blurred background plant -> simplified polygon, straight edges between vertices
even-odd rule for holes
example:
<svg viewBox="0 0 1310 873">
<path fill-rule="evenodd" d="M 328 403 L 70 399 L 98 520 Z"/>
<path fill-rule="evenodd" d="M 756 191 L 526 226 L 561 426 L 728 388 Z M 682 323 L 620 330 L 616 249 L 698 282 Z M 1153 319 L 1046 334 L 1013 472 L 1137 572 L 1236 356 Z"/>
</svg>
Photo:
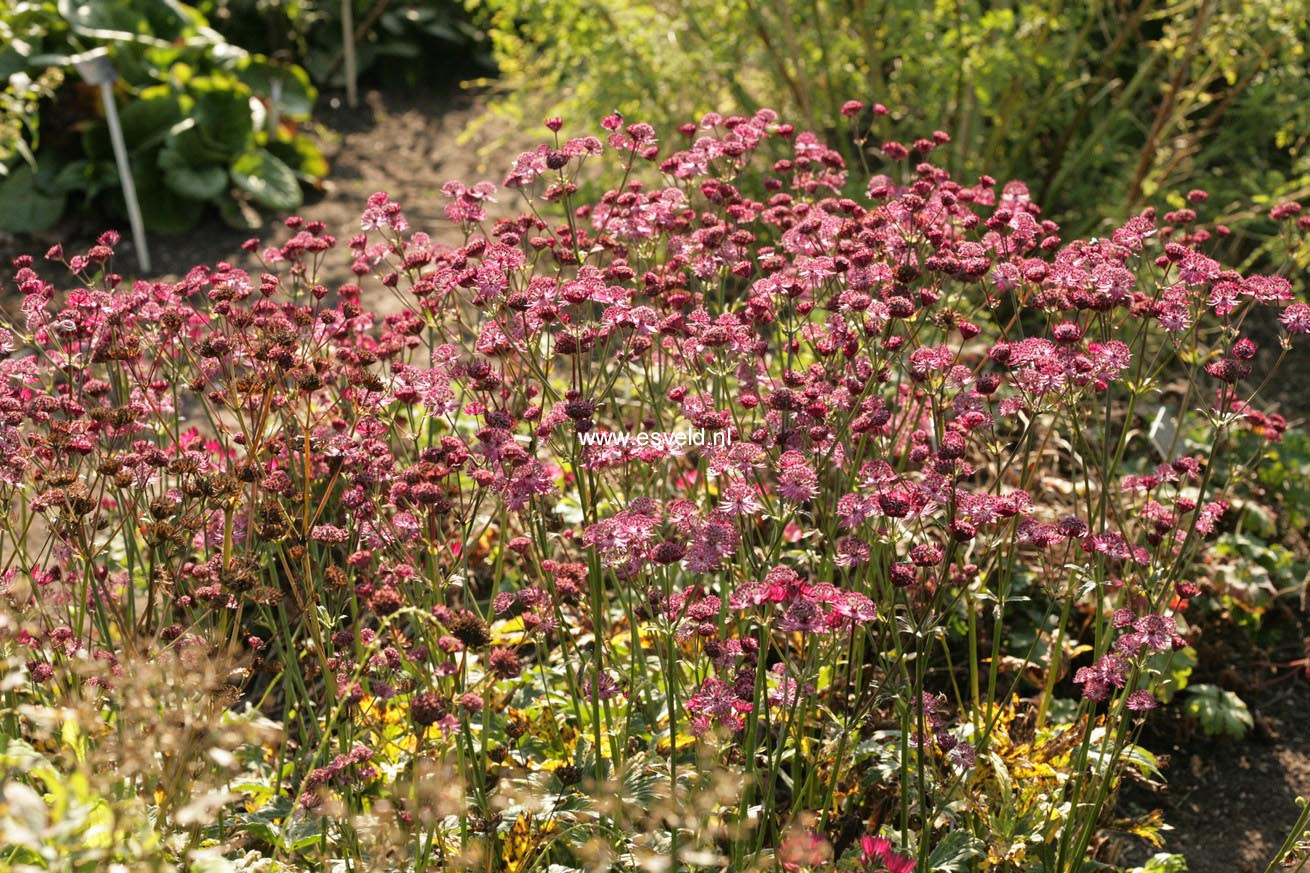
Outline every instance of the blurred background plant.
<svg viewBox="0 0 1310 873">
<path fill-rule="evenodd" d="M 94 90 L 72 71 L 73 56 L 95 48 L 105 47 L 120 76 L 115 91 L 137 189 L 148 193 L 142 204 L 146 226 L 154 232 L 179 233 L 192 229 L 211 205 L 233 226 L 257 226 L 260 210 L 288 211 L 302 204 L 302 184 L 316 184 L 327 174 L 327 165 L 307 130 L 317 94 L 303 68 L 250 53 L 226 41 L 196 9 L 171 0 L 120 0 L 84 4 L 51 1 L 7 3 L 0 11 L 0 78 L 9 80 L 0 132 L 0 158 L 6 169 L 0 187 L 0 230 L 31 233 L 52 229 L 72 206 L 91 205 L 121 216 L 122 205 L 107 126 Z"/>
<path fill-rule="evenodd" d="M 853 163 L 873 144 L 852 141 L 837 122 L 846 99 L 877 100 L 892 108 L 898 128 L 919 132 L 939 127 L 955 139 L 951 171 L 1033 179 L 1035 197 L 1070 234 L 1094 233 L 1167 192 L 1205 182 L 1232 233 L 1220 253 L 1230 261 L 1267 261 L 1278 240 L 1266 206 L 1310 193 L 1310 28 L 1299 0 L 1098 0 L 1084 4 L 1025 0 L 1002 6 L 972 0 L 924 5 L 894 0 L 780 0 L 763 4 L 709 0 L 594 0 L 569 4 L 515 0 L 351 0 L 358 72 L 367 84 L 401 89 L 466 77 L 491 90 L 490 113 L 474 126 L 483 133 L 490 118 L 536 121 L 547 116 L 592 117 L 615 109 L 667 129 L 712 107 L 748 114 L 761 106 L 776 108 L 839 145 Z M 152 229 L 177 232 L 193 226 L 209 200 L 231 224 L 254 225 L 253 207 L 284 213 L 300 204 L 291 176 L 316 184 L 328 169 L 305 135 L 317 88 L 344 86 L 342 3 L 319 0 L 199 0 L 193 8 L 168 0 L 115 0 L 86 4 L 25 0 L 0 10 L 0 76 L 11 79 L 0 124 L 0 159 L 11 176 L 0 196 L 32 204 L 4 219 L 4 230 L 30 231 L 54 226 L 71 196 L 94 202 L 115 181 L 102 124 L 85 88 L 66 82 L 41 113 L 51 131 L 39 156 L 16 153 L 17 133 L 36 143 L 33 101 L 54 86 L 40 72 L 67 68 L 67 54 L 108 45 L 124 73 L 118 93 L 125 112 L 144 91 L 164 84 L 185 121 L 195 78 L 252 110 L 218 148 L 161 158 L 161 143 L 148 135 L 130 144 L 141 187 L 166 192 L 150 206 Z M 267 128 L 275 88 L 279 90 L 276 131 Z M 136 122 L 159 122 L 166 113 L 158 103 L 159 117 L 142 108 Z"/>
<path fill-rule="evenodd" d="M 35 161 L 28 138 L 35 140 L 38 130 L 35 122 L 39 101 L 51 96 L 62 80 L 62 73 L 58 69 L 52 68 L 43 72 L 35 79 L 24 73 L 14 74 L 4 89 L 0 91 L 0 175 L 7 175 L 9 168 L 5 162 L 18 155 L 29 161 Z"/>
<path fill-rule="evenodd" d="M 411 87 L 457 76 L 493 73 L 488 41 L 469 13 L 453 0 L 352 0 L 357 70 L 361 77 L 387 87 Z M 319 87 L 343 88 L 345 84 L 342 19 L 343 3 L 317 0 L 202 0 L 197 6 L 229 41 L 301 64 Z"/>
<path fill-rule="evenodd" d="M 905 131 L 942 128 L 955 139 L 951 171 L 1034 179 L 1034 195 L 1073 234 L 1092 232 L 1168 190 L 1183 191 L 1203 178 L 1217 203 L 1264 204 L 1310 191 L 1310 78 L 1307 73 L 1310 27 L 1301 0 L 1102 0 L 1073 4 L 1053 0 L 910 2 L 899 0 L 778 0 L 768 3 L 705 0 L 601 0 L 564 4 L 530 0 L 468 0 L 490 36 L 501 74 L 492 108 L 502 116 L 535 121 L 546 116 L 587 117 L 615 109 L 669 130 L 688 116 L 733 105 L 744 115 L 761 106 L 773 107 L 836 144 L 844 138 L 832 127 L 844 102 L 851 98 L 884 102 Z M 1276 230 L 1253 212 L 1236 209 L 1227 217 L 1244 252 L 1259 249 Z M 847 158 L 858 160 L 859 150 L 873 145 L 846 141 Z"/>
</svg>

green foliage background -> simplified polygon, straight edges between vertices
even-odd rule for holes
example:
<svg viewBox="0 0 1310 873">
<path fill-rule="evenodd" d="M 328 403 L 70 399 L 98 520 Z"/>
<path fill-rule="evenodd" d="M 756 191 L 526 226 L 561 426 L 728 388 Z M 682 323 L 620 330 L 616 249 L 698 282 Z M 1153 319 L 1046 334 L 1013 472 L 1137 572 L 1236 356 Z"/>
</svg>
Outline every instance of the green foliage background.
<svg viewBox="0 0 1310 873">
<path fill-rule="evenodd" d="M 1219 202 L 1257 203 L 1310 192 L 1310 58 L 1310 21 L 1303 0 L 1124 0 L 984 2 L 973 0 L 593 0 L 567 4 L 542 0 L 469 0 L 488 30 L 502 75 L 496 111 L 528 123 L 555 114 L 577 125 L 613 109 L 665 129 L 709 111 L 746 112 L 768 105 L 799 124 L 846 142 L 849 158 L 857 148 L 836 126 L 843 101 L 854 99 L 887 104 L 897 124 L 874 131 L 907 140 L 943 128 L 954 138 L 950 170 L 1022 179 L 1057 219 L 1076 210 L 1081 218 L 1072 232 L 1091 232 L 1104 219 L 1138 208 L 1162 191 L 1205 185 Z M 1273 230 L 1244 206 L 1229 214 L 1243 245 L 1260 244 Z"/>
<path fill-rule="evenodd" d="M 132 167 L 147 227 L 156 232 L 179 233 L 193 228 L 211 204 L 234 226 L 256 226 L 259 210 L 288 211 L 302 203 L 301 182 L 315 184 L 327 173 L 327 164 L 305 131 L 317 94 L 305 71 L 294 64 L 276 63 L 226 42 L 197 10 L 174 0 L 100 0 L 79 4 L 66 0 L 21 1 L 0 7 L 0 79 L 10 82 L 0 146 L 0 230 L 31 232 L 52 228 L 72 205 L 99 201 L 110 210 L 122 208 L 107 124 L 94 88 L 79 81 L 72 58 L 89 50 L 106 49 L 120 76 L 114 90 Z M 37 112 L 37 98 L 51 97 Z"/>
</svg>

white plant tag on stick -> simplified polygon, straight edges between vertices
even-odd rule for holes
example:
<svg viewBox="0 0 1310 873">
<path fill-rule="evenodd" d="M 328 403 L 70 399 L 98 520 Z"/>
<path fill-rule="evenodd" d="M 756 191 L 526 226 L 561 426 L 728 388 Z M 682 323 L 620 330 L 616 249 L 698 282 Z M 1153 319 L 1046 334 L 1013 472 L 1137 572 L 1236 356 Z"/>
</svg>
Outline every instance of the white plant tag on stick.
<svg viewBox="0 0 1310 873">
<path fill-rule="evenodd" d="M 1166 462 L 1172 462 L 1175 458 L 1178 426 L 1176 421 L 1165 406 L 1160 406 L 1157 411 L 1148 429 L 1148 436 L 1157 452 L 1161 455 Z"/>
</svg>

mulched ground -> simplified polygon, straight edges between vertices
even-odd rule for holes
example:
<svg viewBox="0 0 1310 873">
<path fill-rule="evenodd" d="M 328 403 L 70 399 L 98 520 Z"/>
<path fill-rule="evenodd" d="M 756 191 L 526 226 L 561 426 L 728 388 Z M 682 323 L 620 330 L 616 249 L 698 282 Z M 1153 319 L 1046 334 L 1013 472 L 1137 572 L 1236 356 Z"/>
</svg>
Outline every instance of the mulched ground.
<svg viewBox="0 0 1310 873">
<path fill-rule="evenodd" d="M 1155 712 L 1142 744 L 1160 756 L 1167 785 L 1151 792 L 1135 785 L 1124 789 L 1120 811 L 1135 814 L 1159 808 L 1173 830 L 1166 832 L 1164 850 L 1185 855 L 1192 873 L 1262 873 L 1279 849 L 1298 817 L 1297 797 L 1310 797 L 1310 673 L 1305 665 L 1305 620 L 1289 607 L 1279 606 L 1267 613 L 1257 641 L 1218 616 L 1200 622 L 1201 635 L 1196 644 L 1199 663 L 1190 681 L 1216 684 L 1238 694 L 1249 705 L 1255 728 L 1243 740 L 1209 739 L 1174 706 Z M 1130 854 L 1140 862 L 1151 853 L 1140 845 Z"/>
<path fill-rule="evenodd" d="M 1243 670 L 1228 678 L 1252 708 L 1258 728 L 1247 740 L 1219 742 L 1196 735 L 1173 708 L 1163 711 L 1146 744 L 1165 758 L 1168 787 L 1160 791 L 1126 790 L 1123 803 L 1128 810 L 1162 809 L 1173 829 L 1166 834 L 1166 850 L 1185 854 L 1192 873 L 1260 873 L 1281 843 L 1297 814 L 1296 796 L 1310 796 L 1310 681 L 1300 677 L 1269 684 L 1270 674 Z M 322 191 L 312 194 L 300 215 L 322 221 L 344 241 L 359 230 L 358 217 L 369 194 L 384 190 L 403 203 L 411 225 L 442 237 L 440 185 L 449 180 L 499 179 L 512 156 L 502 155 L 496 166 L 484 167 L 475 144 L 458 145 L 456 139 L 481 108 L 478 98 L 448 90 L 428 93 L 366 93 L 356 111 L 337 104 L 322 107 L 319 117 L 328 133 L 323 144 L 333 169 Z M 258 267 L 240 253 L 240 243 L 252 234 L 227 228 L 215 218 L 185 237 L 155 237 L 153 247 L 160 275 L 178 276 L 195 264 L 227 260 L 252 270 Z M 89 245 L 101 228 L 94 220 L 80 219 L 43 239 L 0 238 L 0 265 L 19 252 L 39 253 L 59 238 L 71 253 Z M 1310 349 L 1300 348 L 1284 364 L 1285 378 L 1270 387 L 1290 418 L 1304 418 L 1310 411 L 1310 396 L 1298 376 L 1310 371 Z M 351 280 L 348 257 L 334 258 L 324 278 L 331 283 Z M 279 221 L 270 220 L 258 235 L 269 243 L 288 235 Z"/>
</svg>

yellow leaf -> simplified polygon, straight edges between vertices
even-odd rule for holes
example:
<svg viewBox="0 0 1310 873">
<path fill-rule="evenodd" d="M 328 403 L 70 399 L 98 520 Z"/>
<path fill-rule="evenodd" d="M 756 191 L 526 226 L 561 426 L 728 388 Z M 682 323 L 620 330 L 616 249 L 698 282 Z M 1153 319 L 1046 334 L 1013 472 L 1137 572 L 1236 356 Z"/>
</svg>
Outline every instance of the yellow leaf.
<svg viewBox="0 0 1310 873">
<path fill-rule="evenodd" d="M 1132 819 L 1116 821 L 1113 825 L 1124 832 L 1141 838 L 1156 848 L 1163 847 L 1164 841 L 1160 833 L 1163 823 L 1163 815 L 1161 810 L 1157 809 L 1143 816 Z"/>
<path fill-rule="evenodd" d="M 540 763 L 529 762 L 529 767 L 539 771 L 552 772 L 570 765 L 570 761 L 560 758 L 553 757 Z"/>
<path fill-rule="evenodd" d="M 677 747 L 679 751 L 692 747 L 696 742 L 695 737 L 685 732 L 678 734 L 677 743 Z M 664 735 L 657 742 L 657 751 L 661 754 L 668 755 L 672 745 L 670 736 Z"/>
<path fill-rule="evenodd" d="M 527 640 L 527 633 L 522 615 L 508 619 L 502 619 L 495 622 L 491 625 L 492 642 L 496 645 L 509 646 L 523 645 Z"/>
<path fill-rule="evenodd" d="M 524 812 L 519 815 L 508 833 L 504 837 L 501 854 L 507 873 L 519 873 L 526 868 L 530 860 L 535 842 L 532 833 L 532 813 Z"/>
</svg>

